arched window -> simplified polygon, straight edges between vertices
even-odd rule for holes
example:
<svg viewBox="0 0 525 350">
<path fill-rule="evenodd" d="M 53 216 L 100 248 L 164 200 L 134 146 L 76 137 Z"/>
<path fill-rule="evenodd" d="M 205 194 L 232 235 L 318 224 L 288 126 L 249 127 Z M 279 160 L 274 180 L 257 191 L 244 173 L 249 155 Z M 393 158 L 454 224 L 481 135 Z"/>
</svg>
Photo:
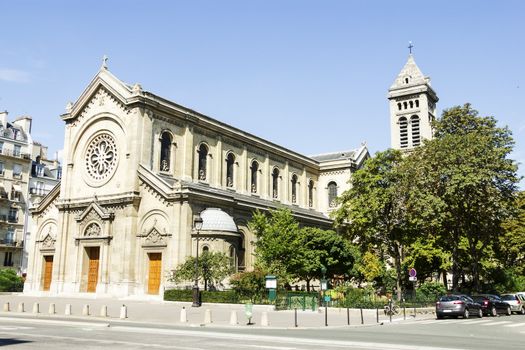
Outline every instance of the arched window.
<svg viewBox="0 0 525 350">
<path fill-rule="evenodd" d="M 291 187 L 292 197 L 291 199 L 293 204 L 297 203 L 297 181 L 298 179 L 296 174 L 293 174 L 291 180 Z"/>
<path fill-rule="evenodd" d="M 230 266 L 231 266 L 234 271 L 237 271 L 237 267 L 236 250 L 235 248 L 232 244 L 229 249 Z"/>
<path fill-rule="evenodd" d="M 235 157 L 233 153 L 229 153 L 226 160 L 226 186 L 229 187 L 233 187 L 234 183 L 234 171 Z"/>
<path fill-rule="evenodd" d="M 420 131 L 420 121 L 418 116 L 414 114 L 411 118 L 411 123 L 412 141 L 412 145 L 415 146 L 419 146 L 421 142 Z"/>
<path fill-rule="evenodd" d="M 419 100 L 415 100 L 415 104 L 416 108 L 419 107 Z"/>
<path fill-rule="evenodd" d="M 208 253 L 209 251 L 209 247 L 207 246 L 203 246 L 202 249 L 202 253 Z"/>
<path fill-rule="evenodd" d="M 405 78 L 405 83 L 408 84 L 409 82 L 409 78 Z"/>
<path fill-rule="evenodd" d="M 258 189 L 257 188 L 257 175 L 259 167 L 259 166 L 258 162 L 254 160 L 252 163 L 250 168 L 251 172 L 251 193 L 257 193 Z"/>
<path fill-rule="evenodd" d="M 275 167 L 272 173 L 272 197 L 274 198 L 278 198 L 279 194 L 279 188 L 278 190 L 279 181 L 278 183 L 279 177 L 279 169 Z"/>
<path fill-rule="evenodd" d="M 205 144 L 201 144 L 198 151 L 199 162 L 198 163 L 198 176 L 199 180 L 206 181 L 207 177 L 207 164 L 208 148 Z"/>
<path fill-rule="evenodd" d="M 170 171 L 171 146 L 172 142 L 172 138 L 169 132 L 163 132 L 160 139 L 161 143 L 160 164 L 160 171 Z"/>
<path fill-rule="evenodd" d="M 408 125 L 406 117 L 402 117 L 399 119 L 400 137 L 400 147 L 405 149 L 408 145 Z"/>
<path fill-rule="evenodd" d="M 406 101 L 403 103 L 404 109 L 407 109 L 408 107 L 408 105 Z"/>
<path fill-rule="evenodd" d="M 402 110 L 402 105 L 403 104 L 399 103 L 396 105 L 398 106 L 398 110 Z"/>
<path fill-rule="evenodd" d="M 413 101 L 409 101 L 410 108 L 413 108 L 414 104 Z"/>
<path fill-rule="evenodd" d="M 337 192 L 337 184 L 333 181 L 328 184 L 328 199 L 329 207 L 331 208 L 336 207 L 337 203 L 336 204 Z"/>
<path fill-rule="evenodd" d="M 308 203 L 309 207 L 313 207 L 313 192 L 314 184 L 313 180 L 310 180 L 308 186 Z"/>
</svg>

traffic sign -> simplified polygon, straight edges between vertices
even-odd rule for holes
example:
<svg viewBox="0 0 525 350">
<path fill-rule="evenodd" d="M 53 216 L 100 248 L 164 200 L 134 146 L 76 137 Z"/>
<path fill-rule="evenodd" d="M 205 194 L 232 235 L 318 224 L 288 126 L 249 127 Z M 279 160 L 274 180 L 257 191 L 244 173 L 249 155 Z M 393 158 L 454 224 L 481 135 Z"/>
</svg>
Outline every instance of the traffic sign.
<svg viewBox="0 0 525 350">
<path fill-rule="evenodd" d="M 411 277 L 415 277 L 417 276 L 417 272 L 415 268 L 410 268 L 409 272 L 409 276 Z"/>
<path fill-rule="evenodd" d="M 409 278 L 409 282 L 410 281 L 414 282 L 417 281 L 417 277 L 414 277 L 410 276 Z"/>
</svg>

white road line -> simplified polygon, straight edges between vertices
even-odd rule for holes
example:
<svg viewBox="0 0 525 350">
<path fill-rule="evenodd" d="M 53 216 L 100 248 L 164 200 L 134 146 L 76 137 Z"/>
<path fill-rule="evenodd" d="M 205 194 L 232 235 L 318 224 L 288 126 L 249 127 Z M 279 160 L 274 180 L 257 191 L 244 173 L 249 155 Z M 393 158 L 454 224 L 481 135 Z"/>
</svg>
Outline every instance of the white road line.
<svg viewBox="0 0 525 350">
<path fill-rule="evenodd" d="M 256 345 L 252 345 L 248 344 L 243 346 L 249 347 L 265 349 L 285 350 L 293 350 L 298 348 L 290 347 L 282 347 L 274 346 Z"/>
<path fill-rule="evenodd" d="M 190 337 L 236 340 L 248 341 L 262 341 L 275 342 L 283 344 L 304 345 L 319 345 L 325 348 L 332 347 L 359 348 L 371 349 L 392 350 L 458 350 L 451 348 L 445 348 L 428 346 L 372 342 L 350 341 L 343 341 L 324 339 L 311 339 L 288 337 L 262 335 L 226 333 L 222 333 L 210 331 L 192 331 L 169 329 L 162 329 L 142 327 L 115 326 L 108 328 L 111 330 L 124 332 L 174 335 Z"/>
<path fill-rule="evenodd" d="M 500 321 L 496 322 L 492 322 L 480 325 L 483 326 L 488 326 L 501 325 L 509 323 L 511 323 L 511 321 Z"/>
<path fill-rule="evenodd" d="M 525 323 L 515 323 L 517 324 L 506 325 L 503 327 L 510 327 L 508 328 L 515 327 L 525 326 Z"/>
<path fill-rule="evenodd" d="M 469 321 L 468 324 L 479 324 L 483 323 L 492 322 L 492 320 L 488 319 L 480 319 L 482 320 Z"/>
</svg>

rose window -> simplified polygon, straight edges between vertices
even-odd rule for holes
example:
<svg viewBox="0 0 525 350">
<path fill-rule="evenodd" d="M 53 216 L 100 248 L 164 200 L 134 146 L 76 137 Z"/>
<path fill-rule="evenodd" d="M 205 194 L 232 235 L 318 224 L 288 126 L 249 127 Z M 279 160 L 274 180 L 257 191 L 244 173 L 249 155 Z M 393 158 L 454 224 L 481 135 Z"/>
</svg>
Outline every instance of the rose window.
<svg viewBox="0 0 525 350">
<path fill-rule="evenodd" d="M 100 134 L 91 141 L 86 153 L 86 166 L 88 174 L 95 180 L 102 180 L 108 177 L 112 173 L 116 166 L 117 158 L 117 151 L 115 142 L 112 136 L 108 134 Z"/>
</svg>

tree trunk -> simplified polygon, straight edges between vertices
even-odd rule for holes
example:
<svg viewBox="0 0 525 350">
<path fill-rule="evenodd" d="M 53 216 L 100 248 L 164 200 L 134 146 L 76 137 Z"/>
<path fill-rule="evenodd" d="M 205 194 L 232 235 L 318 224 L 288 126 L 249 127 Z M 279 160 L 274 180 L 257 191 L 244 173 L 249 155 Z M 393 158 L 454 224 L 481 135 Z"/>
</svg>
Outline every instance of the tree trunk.
<svg viewBox="0 0 525 350">
<path fill-rule="evenodd" d="M 459 242 L 459 234 L 456 229 L 454 229 L 453 234 L 453 243 L 452 241 L 453 246 L 452 253 L 452 289 L 455 293 L 456 292 L 458 291 L 460 274 L 458 261 L 459 259 L 459 252 L 458 248 Z"/>
<path fill-rule="evenodd" d="M 401 260 L 401 246 L 397 244 L 394 245 L 395 253 L 395 257 L 394 258 L 397 277 L 396 279 L 397 295 L 397 300 L 399 301 L 401 300 L 402 292 L 402 281 Z"/>
<path fill-rule="evenodd" d="M 306 282 L 306 288 L 307 292 L 310 292 L 310 279 L 307 279 Z"/>
</svg>

